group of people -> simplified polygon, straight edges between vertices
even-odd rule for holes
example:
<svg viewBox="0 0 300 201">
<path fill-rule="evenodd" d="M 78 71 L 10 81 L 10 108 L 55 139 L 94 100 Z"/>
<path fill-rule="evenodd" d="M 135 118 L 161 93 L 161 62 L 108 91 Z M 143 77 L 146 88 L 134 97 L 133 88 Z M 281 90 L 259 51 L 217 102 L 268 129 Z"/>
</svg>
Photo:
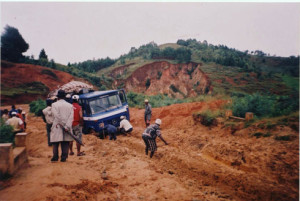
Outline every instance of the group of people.
<svg viewBox="0 0 300 201">
<path fill-rule="evenodd" d="M 1 117 L 7 125 L 9 125 L 13 127 L 13 132 L 14 134 L 24 132 L 26 128 L 26 113 L 20 108 L 16 109 L 15 105 L 12 105 L 10 111 L 8 111 L 8 109 L 1 110 Z"/>
<path fill-rule="evenodd" d="M 44 120 L 46 124 L 47 135 L 48 141 L 48 146 L 53 146 L 53 156 L 51 159 L 52 162 L 58 161 L 59 157 L 58 150 L 60 144 L 61 148 L 61 162 L 65 162 L 69 154 L 74 156 L 73 147 L 73 143 L 74 139 L 71 137 L 70 133 L 76 136 L 81 142 L 82 138 L 82 131 L 83 121 L 81 107 L 78 103 L 79 97 L 78 95 L 72 95 L 72 104 L 65 100 L 66 94 L 64 90 L 58 90 L 57 97 L 53 97 L 46 100 L 47 106 L 43 111 L 44 116 Z M 81 144 L 76 142 L 77 150 L 77 156 L 82 156 L 86 154 L 81 151 Z"/>
<path fill-rule="evenodd" d="M 73 149 L 73 139 L 69 133 L 71 132 L 81 140 L 82 140 L 82 128 L 83 124 L 82 109 L 78 103 L 79 97 L 78 95 L 73 95 L 72 100 L 66 99 L 66 95 L 63 90 L 59 90 L 57 95 L 57 99 L 47 99 L 47 107 L 43 111 L 45 118 L 48 140 L 48 145 L 53 147 L 53 156 L 51 161 L 58 161 L 58 151 L 59 143 L 61 146 L 61 161 L 65 162 L 69 154 L 72 155 L 74 154 Z M 156 138 L 159 137 L 167 146 L 168 144 L 164 139 L 161 134 L 160 127 L 162 123 L 161 119 L 156 119 L 154 124 L 150 124 L 152 113 L 152 109 L 150 104 L 146 98 L 145 103 L 145 110 L 144 117 L 146 128 L 142 134 L 142 138 L 145 144 L 145 154 L 148 155 L 149 150 L 151 159 L 157 149 Z M 114 125 L 108 124 L 103 127 L 106 132 L 109 136 L 109 140 L 117 140 L 116 134 L 119 132 L 125 135 L 132 132 L 133 128 L 129 121 L 126 118 L 126 116 L 120 116 L 120 127 L 115 127 Z M 77 151 L 77 156 L 81 156 L 85 154 L 81 150 L 81 145 L 76 141 Z"/>
<path fill-rule="evenodd" d="M 56 97 L 53 97 L 46 100 L 47 106 L 43 111 L 43 118 L 46 124 L 47 135 L 48 141 L 48 146 L 53 146 L 53 157 L 51 158 L 51 162 L 58 161 L 59 158 L 58 151 L 59 144 L 61 147 L 61 162 L 65 162 L 69 155 L 74 155 L 73 147 L 73 143 L 74 139 L 70 136 L 75 135 L 82 142 L 82 128 L 83 124 L 82 109 L 78 103 L 79 99 L 79 95 L 73 95 L 70 101 L 70 96 L 66 94 L 64 90 L 59 90 Z M 132 132 L 133 128 L 129 121 L 127 120 L 125 116 L 121 116 L 120 128 L 117 128 L 110 124 L 106 125 L 104 128 L 108 134 L 110 140 L 116 140 L 116 135 L 118 131 L 125 135 L 128 133 Z M 82 156 L 86 154 L 81 151 L 81 144 L 76 141 L 77 152 L 77 156 Z"/>
<path fill-rule="evenodd" d="M 64 90 L 59 90 L 56 97 L 53 97 L 46 100 L 47 107 L 42 111 L 44 120 L 46 124 L 48 146 L 53 146 L 53 157 L 51 158 L 51 162 L 58 161 L 59 155 L 58 149 L 60 144 L 61 148 L 61 162 L 65 162 L 69 155 L 74 155 L 73 144 L 74 139 L 70 136 L 70 132 L 82 141 L 82 130 L 83 124 L 82 109 L 78 102 L 79 100 L 79 95 L 74 95 L 70 98 L 66 98 L 66 94 Z M 150 124 L 152 113 L 152 109 L 147 98 L 145 101 L 145 110 L 144 117 L 146 128 L 142 134 L 142 138 L 145 144 L 145 154 L 148 155 L 149 150 L 151 159 L 157 149 L 156 138 L 159 137 L 167 146 L 168 144 L 161 135 L 160 127 L 162 123 L 161 119 L 156 119 L 154 124 Z M 12 126 L 14 130 L 14 133 L 22 132 L 26 130 L 25 114 L 20 107 L 18 110 L 13 104 L 12 108 L 9 112 L 7 109 L 1 110 L 1 116 L 7 124 Z M 109 140 L 117 140 L 116 136 L 118 132 L 125 135 L 133 131 L 133 127 L 130 122 L 126 118 L 126 116 L 120 116 L 120 125 L 118 128 L 110 124 L 105 125 L 104 128 L 109 136 Z M 77 156 L 82 156 L 86 154 L 81 151 L 81 144 L 76 141 L 77 152 Z"/>
</svg>

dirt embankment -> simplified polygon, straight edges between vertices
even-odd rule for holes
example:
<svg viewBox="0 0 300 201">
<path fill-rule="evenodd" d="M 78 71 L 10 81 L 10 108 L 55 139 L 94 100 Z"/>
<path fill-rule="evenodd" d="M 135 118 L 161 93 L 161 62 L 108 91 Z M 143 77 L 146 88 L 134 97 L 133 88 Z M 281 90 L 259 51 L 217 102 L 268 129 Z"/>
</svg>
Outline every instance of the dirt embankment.
<svg viewBox="0 0 300 201">
<path fill-rule="evenodd" d="M 134 91 L 140 93 L 144 93 L 148 95 L 165 94 L 178 98 L 189 97 L 193 97 L 202 94 L 208 93 L 212 90 L 211 88 L 211 84 L 208 78 L 205 74 L 201 69 L 201 65 L 196 63 L 182 64 L 172 64 L 168 62 L 164 61 L 154 62 L 143 66 L 134 71 L 131 76 L 124 81 L 120 82 L 124 82 L 125 88 L 129 91 Z M 114 73 L 117 74 L 123 73 L 127 66 L 123 66 L 119 69 L 115 69 Z"/>
<path fill-rule="evenodd" d="M 162 134 L 169 144 L 165 145 L 158 139 L 158 151 L 151 160 L 144 154 L 144 145 L 140 135 L 144 131 L 143 110 L 131 108 L 131 121 L 134 127 L 133 133 L 129 136 L 118 136 L 117 141 L 101 140 L 91 135 L 82 136 L 85 142 L 83 149 L 86 153 L 84 157 L 69 156 L 67 163 L 50 163 L 51 149 L 47 146 L 45 126 L 41 119 L 30 115 L 28 119 L 28 133 L 30 131 L 29 164 L 17 173 L 13 178 L 2 183 L 2 190 L 0 190 L 0 200 L 140 200 L 278 200 L 299 200 L 299 194 L 299 140 L 298 133 L 285 126 L 274 128 L 273 133 L 279 135 L 288 133 L 296 138 L 290 141 L 279 141 L 269 137 L 256 138 L 248 134 L 258 131 L 256 127 L 243 128 L 233 133 L 222 125 L 210 128 L 201 125 L 193 120 L 192 113 L 208 108 L 217 110 L 224 102 L 222 101 L 215 101 L 207 103 L 198 103 L 178 104 L 166 107 L 153 109 L 153 121 L 157 118 L 162 118 Z M 28 106 L 21 106 L 27 110 Z"/>
<path fill-rule="evenodd" d="M 83 81 L 82 79 L 76 78 L 69 74 L 65 72 L 60 71 L 41 66 L 28 64 L 20 64 L 1 61 L 1 91 L 6 90 L 16 90 L 16 94 L 6 95 L 1 92 L 1 103 L 5 105 L 6 104 L 13 104 L 24 103 L 32 101 L 38 98 L 45 98 L 48 93 L 53 90 L 73 80 Z M 21 89 L 29 88 L 27 90 L 31 90 L 30 84 L 36 84 L 37 82 L 42 83 L 41 85 L 45 87 L 45 91 L 41 92 L 33 93 L 27 92 Z M 36 86 L 32 89 L 36 91 Z M 18 92 L 21 90 L 22 92 Z"/>
</svg>

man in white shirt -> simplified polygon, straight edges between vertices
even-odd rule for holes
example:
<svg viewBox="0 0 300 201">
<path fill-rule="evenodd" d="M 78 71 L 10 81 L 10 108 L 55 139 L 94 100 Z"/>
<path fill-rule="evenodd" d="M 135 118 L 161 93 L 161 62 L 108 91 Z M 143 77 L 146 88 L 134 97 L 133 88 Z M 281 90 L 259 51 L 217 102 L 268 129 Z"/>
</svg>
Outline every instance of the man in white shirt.
<svg viewBox="0 0 300 201">
<path fill-rule="evenodd" d="M 7 125 L 11 125 L 13 128 L 13 132 L 16 133 L 14 134 L 19 133 L 24 131 L 24 125 L 22 120 L 16 116 L 17 114 L 17 113 L 13 111 L 11 114 L 12 117 L 7 120 L 6 123 Z"/>
<path fill-rule="evenodd" d="M 131 133 L 133 129 L 132 125 L 130 123 L 126 118 L 125 116 L 121 116 L 120 119 L 121 119 L 120 126 L 119 128 L 121 133 L 126 135 L 127 133 Z"/>
</svg>

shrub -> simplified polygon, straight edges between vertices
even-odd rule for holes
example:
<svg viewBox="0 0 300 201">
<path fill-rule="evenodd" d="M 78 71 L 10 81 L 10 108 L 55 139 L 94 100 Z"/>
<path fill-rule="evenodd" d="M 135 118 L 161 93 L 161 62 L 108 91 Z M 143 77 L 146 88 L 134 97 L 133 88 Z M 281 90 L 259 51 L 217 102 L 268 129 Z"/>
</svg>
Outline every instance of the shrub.
<svg viewBox="0 0 300 201">
<path fill-rule="evenodd" d="M 9 125 L 6 125 L 3 119 L 1 117 L 0 124 L 0 143 L 14 143 L 14 140 L 13 127 Z"/>
<path fill-rule="evenodd" d="M 233 97 L 232 111 L 235 116 L 244 117 L 246 112 L 253 112 L 255 116 L 260 117 L 272 117 L 290 114 L 290 113 L 298 110 L 299 106 L 299 98 L 295 97 L 293 98 L 285 96 L 278 96 L 274 95 L 270 96 L 265 96 L 258 93 L 256 93 L 251 95 L 237 96 Z"/>
<path fill-rule="evenodd" d="M 263 137 L 270 137 L 272 134 L 268 132 L 269 133 L 263 134 Z"/>
<path fill-rule="evenodd" d="M 252 135 L 256 137 L 257 138 L 261 138 L 259 137 L 263 136 L 263 133 L 259 132 L 255 133 Z"/>
<path fill-rule="evenodd" d="M 238 98 L 234 98 L 233 101 L 233 108 L 232 108 L 234 116 L 244 117 L 246 112 L 252 112 L 257 116 L 259 117 L 268 115 L 268 114 L 272 113 L 274 105 L 275 105 L 274 101 L 269 99 L 265 96 L 260 96 L 262 95 L 255 93 L 257 94 L 249 95 L 244 96 L 246 97 Z"/>
<path fill-rule="evenodd" d="M 50 76 L 57 80 L 58 80 L 58 78 L 56 74 L 52 71 L 47 69 L 43 69 L 41 72 L 41 74 L 45 74 Z"/>
<path fill-rule="evenodd" d="M 32 93 L 44 94 L 48 92 L 49 90 L 49 88 L 41 82 L 37 81 L 35 81 L 33 82 L 25 83 L 21 85 L 19 85 L 20 88 L 25 89 L 28 91 L 30 91 Z"/>
<path fill-rule="evenodd" d="M 150 101 L 149 102 L 153 108 L 158 107 L 167 106 L 172 104 L 181 103 L 184 101 L 179 99 L 174 99 L 169 97 L 165 94 L 161 94 L 153 96 L 145 96 L 144 94 L 140 94 L 133 92 L 128 92 L 127 95 L 127 99 L 130 107 L 134 107 L 143 108 L 144 106 L 144 101 L 146 98 Z"/>
<path fill-rule="evenodd" d="M 294 138 L 290 135 L 287 135 L 283 136 L 275 136 L 275 138 L 274 139 L 278 141 L 290 141 Z"/>
<path fill-rule="evenodd" d="M 158 71 L 157 74 L 157 78 L 159 81 L 162 75 L 162 72 Z"/>
<path fill-rule="evenodd" d="M 178 88 L 174 85 L 172 83 L 169 88 L 175 93 L 179 92 Z"/>
<path fill-rule="evenodd" d="M 150 79 L 149 78 L 147 79 L 145 85 L 147 90 L 150 86 L 151 84 L 151 83 Z"/>
<path fill-rule="evenodd" d="M 218 124 L 216 119 L 219 115 L 220 117 L 220 111 L 205 110 L 205 111 L 198 113 L 197 113 L 193 115 L 194 119 L 194 120 L 199 121 L 200 121 L 200 123 L 206 126 L 210 126 Z"/>
<path fill-rule="evenodd" d="M 46 102 L 43 100 L 39 99 L 35 101 L 34 101 L 29 104 L 30 108 L 30 112 L 35 114 L 37 116 L 42 116 L 42 111 L 45 107 L 46 109 Z"/>
</svg>

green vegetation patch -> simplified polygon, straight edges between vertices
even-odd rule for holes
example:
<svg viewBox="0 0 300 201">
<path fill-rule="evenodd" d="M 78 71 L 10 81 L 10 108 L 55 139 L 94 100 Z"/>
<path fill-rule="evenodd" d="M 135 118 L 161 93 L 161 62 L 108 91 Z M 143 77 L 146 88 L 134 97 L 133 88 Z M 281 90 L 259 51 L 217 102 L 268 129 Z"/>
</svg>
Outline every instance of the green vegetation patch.
<svg viewBox="0 0 300 201">
<path fill-rule="evenodd" d="M 25 83 L 20 85 L 16 87 L 8 87 L 4 85 L 1 85 L 1 94 L 6 96 L 10 96 L 13 97 L 22 94 L 38 94 L 43 95 L 48 93 L 49 92 L 49 88 L 47 86 L 40 82 L 38 82 L 34 81 L 36 82 Z"/>
<path fill-rule="evenodd" d="M 253 94 L 247 94 L 241 97 L 237 96 L 233 97 L 233 102 L 232 107 L 233 113 L 235 116 L 244 117 L 246 112 L 253 112 L 255 116 L 260 118 L 263 117 L 272 117 L 290 114 L 290 113 L 298 110 L 299 106 L 299 99 L 286 96 L 269 95 L 269 96 L 258 94 L 260 93 L 257 93 Z"/>
<path fill-rule="evenodd" d="M 265 138 L 266 137 L 270 137 L 272 134 L 268 132 L 269 133 L 264 133 L 258 132 L 251 135 L 257 138 L 264 137 Z"/>
<path fill-rule="evenodd" d="M 14 143 L 14 140 L 13 127 L 9 125 L 6 125 L 3 119 L 1 117 L 0 122 L 0 143 Z"/>
<path fill-rule="evenodd" d="M 217 125 L 217 122 L 216 118 L 222 116 L 222 114 L 220 110 L 217 110 L 213 111 L 208 109 L 208 110 L 203 111 L 198 113 L 194 113 L 193 115 L 194 121 L 198 121 L 203 125 L 208 126 Z"/>
<path fill-rule="evenodd" d="M 286 86 L 290 87 L 290 88 L 295 90 L 295 91 L 299 92 L 299 77 L 293 77 L 288 75 L 284 75 L 283 77 L 282 75 L 282 80 L 283 80 Z"/>
<path fill-rule="evenodd" d="M 46 106 L 47 106 L 45 101 L 40 99 L 39 99 L 35 101 L 34 101 L 29 104 L 30 108 L 30 112 L 35 114 L 37 116 L 42 116 L 42 110 L 46 108 Z"/>
<path fill-rule="evenodd" d="M 130 107 L 144 108 L 144 100 L 148 98 L 149 102 L 153 108 L 166 106 L 179 103 L 183 103 L 184 101 L 185 100 L 171 98 L 166 95 L 161 94 L 153 96 L 146 96 L 146 95 L 133 92 L 128 92 L 127 95 L 127 99 Z"/>
<path fill-rule="evenodd" d="M 52 71 L 47 69 L 43 69 L 41 72 L 41 74 L 45 74 L 50 76 L 57 80 L 59 79 L 56 74 Z"/>
<path fill-rule="evenodd" d="M 274 139 L 278 141 L 290 141 L 295 139 L 295 136 L 289 135 L 286 135 L 282 136 L 275 136 Z"/>
</svg>

